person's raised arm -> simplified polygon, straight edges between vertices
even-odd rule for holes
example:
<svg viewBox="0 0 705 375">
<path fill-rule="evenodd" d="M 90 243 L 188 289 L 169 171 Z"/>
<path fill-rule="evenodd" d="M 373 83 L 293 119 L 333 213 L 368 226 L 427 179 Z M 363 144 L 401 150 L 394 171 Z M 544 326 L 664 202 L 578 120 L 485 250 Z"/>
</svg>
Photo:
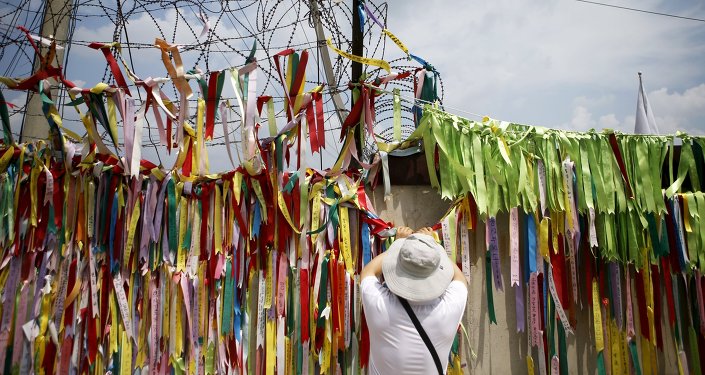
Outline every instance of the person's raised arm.
<svg viewBox="0 0 705 375">
<path fill-rule="evenodd" d="M 461 281 L 467 288 L 467 280 L 465 276 L 460 269 L 455 263 L 454 266 L 454 270 L 453 281 Z"/>
<path fill-rule="evenodd" d="M 362 270 L 360 274 L 360 280 L 361 280 L 369 276 L 373 276 L 377 277 L 381 276 L 382 272 L 382 262 L 386 253 L 382 253 L 377 256 L 368 263 Z M 413 233 L 413 229 L 406 227 L 398 227 L 396 235 L 396 239 L 404 238 L 407 237 Z"/>
<path fill-rule="evenodd" d="M 374 258 L 364 267 L 360 273 L 360 280 L 361 280 L 369 276 L 373 276 L 378 277 L 382 274 L 382 262 L 386 253 L 382 253 Z"/>
</svg>

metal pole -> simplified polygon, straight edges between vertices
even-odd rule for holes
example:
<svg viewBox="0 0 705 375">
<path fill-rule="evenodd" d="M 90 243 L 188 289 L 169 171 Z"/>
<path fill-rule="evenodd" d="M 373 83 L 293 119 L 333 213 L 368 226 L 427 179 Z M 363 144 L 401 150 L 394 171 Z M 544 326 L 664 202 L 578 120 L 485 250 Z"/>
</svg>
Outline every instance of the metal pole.
<svg viewBox="0 0 705 375">
<path fill-rule="evenodd" d="M 360 0 L 353 0 L 353 12 L 352 19 L 353 17 L 352 30 L 352 54 L 359 56 L 363 56 L 363 34 L 360 22 L 360 7 L 361 3 Z M 358 157 L 362 162 L 364 144 L 362 141 L 362 128 L 358 123 L 355 127 L 354 135 L 358 153 Z M 352 82 L 359 82 L 362 76 L 362 64 L 358 62 L 352 61 L 351 78 Z M 354 100 L 351 100 L 352 105 L 355 105 Z"/>
</svg>

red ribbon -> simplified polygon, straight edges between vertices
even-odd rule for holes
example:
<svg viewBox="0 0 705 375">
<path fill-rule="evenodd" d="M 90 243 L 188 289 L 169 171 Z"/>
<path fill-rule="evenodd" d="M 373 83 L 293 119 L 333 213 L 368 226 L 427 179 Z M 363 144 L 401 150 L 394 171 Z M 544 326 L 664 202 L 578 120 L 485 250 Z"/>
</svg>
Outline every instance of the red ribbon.
<svg viewBox="0 0 705 375">
<path fill-rule="evenodd" d="M 360 118 L 364 107 L 365 98 L 367 94 L 367 88 L 363 86 L 361 90 L 360 96 L 353 106 L 352 110 L 350 112 L 344 121 L 341 130 L 340 141 L 343 141 L 346 135 L 349 128 L 354 126 L 359 123 Z"/>
<path fill-rule="evenodd" d="M 641 333 L 646 339 L 650 339 L 650 332 L 648 320 L 647 316 L 646 305 L 645 293 L 643 277 L 640 273 L 635 275 L 636 286 L 637 300 L 637 304 L 639 312 L 639 320 Z M 641 270 L 641 272 L 645 272 L 645 270 Z"/>
<path fill-rule="evenodd" d="M 293 117 L 293 109 L 291 104 L 288 100 L 289 95 L 289 91 L 286 86 L 286 82 L 282 73 L 281 70 L 280 58 L 289 56 L 294 53 L 294 49 L 289 48 L 279 52 L 273 56 L 277 71 L 279 77 L 285 92 L 285 97 L 287 105 L 286 107 L 287 115 L 287 120 L 290 121 Z"/>
<path fill-rule="evenodd" d="M 309 315 L 310 317 L 309 308 L 309 286 L 308 269 L 300 269 L 300 294 L 301 316 L 301 340 L 304 344 L 309 338 Z"/>
<path fill-rule="evenodd" d="M 661 350 L 663 350 L 663 340 L 661 327 L 662 313 L 662 300 L 660 279 L 661 279 L 657 265 L 651 265 L 651 276 L 653 292 L 654 304 L 654 323 L 657 342 L 657 347 Z"/>
<path fill-rule="evenodd" d="M 321 93 L 313 93 L 312 95 L 315 103 L 316 113 L 316 117 L 317 129 L 318 133 L 317 136 L 319 147 L 319 153 L 321 148 L 325 149 L 325 141 L 324 114 L 322 97 Z"/>
<path fill-rule="evenodd" d="M 609 141 L 614 154 L 616 159 L 624 181 L 626 186 L 627 191 L 629 198 L 633 199 L 634 197 L 633 193 L 626 169 L 624 161 L 622 157 L 621 152 L 614 133 L 609 134 Z"/>
<path fill-rule="evenodd" d="M 206 123 L 205 136 L 206 140 L 214 138 L 213 137 L 215 118 L 215 114 L 218 103 L 217 93 L 218 79 L 221 72 L 216 71 L 210 73 L 208 87 L 208 91 L 206 101 Z"/>
<path fill-rule="evenodd" d="M 316 122 L 315 118 L 314 107 L 313 102 L 306 106 L 306 119 L 308 127 L 309 139 L 310 141 L 311 153 L 317 152 L 319 147 L 318 140 L 318 134 Z"/>
<path fill-rule="evenodd" d="M 201 191 L 200 195 L 201 205 L 202 210 L 201 213 L 200 236 L 200 249 L 199 260 L 203 261 L 208 259 L 207 245 L 208 241 L 208 226 L 210 206 L 210 193 L 213 186 L 214 182 L 201 184 Z"/>
<path fill-rule="evenodd" d="M 567 289 L 565 286 L 565 265 L 564 242 L 563 234 L 558 233 L 558 240 L 559 248 L 557 253 L 554 251 L 550 250 L 550 258 L 552 269 L 554 282 L 559 301 L 564 310 L 569 310 L 566 305 L 566 303 L 570 298 L 566 295 Z M 550 244 L 553 241 L 549 241 Z"/>
<path fill-rule="evenodd" d="M 308 56 L 308 50 L 303 50 L 300 55 L 294 79 L 291 86 L 290 96 L 296 96 L 292 93 L 297 93 L 301 89 L 304 82 L 305 69 L 307 64 Z"/>
<path fill-rule="evenodd" d="M 192 165 L 192 142 L 187 140 L 186 142 L 188 142 L 187 152 L 182 169 L 183 174 L 187 177 L 191 175 Z"/>
<path fill-rule="evenodd" d="M 670 327 L 674 327 L 675 322 L 676 318 L 675 315 L 674 300 L 672 284 L 671 276 L 670 265 L 666 257 L 662 257 L 660 259 L 664 277 L 664 287 L 666 290 L 666 296 L 668 308 L 668 315 Z"/>
<path fill-rule="evenodd" d="M 104 43 L 92 42 L 94 43 L 90 43 L 88 47 L 94 49 L 99 50 L 103 53 L 110 68 L 114 78 L 119 87 L 123 89 L 127 95 L 132 96 L 130 92 L 125 79 L 114 57 L 111 52 L 110 48 L 107 48 Z"/>
</svg>

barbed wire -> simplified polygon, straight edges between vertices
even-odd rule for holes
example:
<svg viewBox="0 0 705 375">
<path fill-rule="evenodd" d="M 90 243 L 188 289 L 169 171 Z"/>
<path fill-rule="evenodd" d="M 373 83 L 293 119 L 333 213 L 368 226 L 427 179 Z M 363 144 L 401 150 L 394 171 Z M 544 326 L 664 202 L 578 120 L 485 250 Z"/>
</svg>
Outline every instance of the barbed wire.
<svg viewBox="0 0 705 375">
<path fill-rule="evenodd" d="M 271 95 L 278 108 L 276 117 L 283 118 L 285 93 L 273 60 L 273 54 L 285 49 L 316 49 L 326 42 L 313 33 L 314 18 L 306 1 L 260 0 L 239 1 L 207 0 L 65 0 L 71 3 L 69 37 L 54 39 L 65 48 L 64 64 L 66 74 L 83 73 L 82 69 L 74 68 L 85 62 L 73 56 L 81 49 L 85 50 L 94 40 L 89 39 L 87 29 L 111 29 L 110 42 L 120 42 L 122 54 L 136 75 L 147 77 L 137 64 L 148 50 L 158 51 L 152 42 L 145 40 L 149 33 L 179 47 L 186 70 L 202 66 L 207 72 L 245 64 L 254 43 L 259 66 L 258 95 Z M 49 17 L 56 21 L 67 14 L 62 11 L 46 12 L 46 2 L 0 0 L 0 71 L 7 77 L 26 77 L 31 75 L 34 64 L 34 52 L 23 34 L 15 27 L 20 25 L 37 35 L 41 34 L 42 23 Z M 318 16 L 326 37 L 330 38 L 335 46 L 347 52 L 352 53 L 352 9 L 348 3 L 331 0 L 317 0 Z M 331 95 L 339 94 L 345 106 L 350 106 L 351 96 L 349 86 L 351 61 L 331 53 L 333 75 L 337 85 L 324 88 L 324 111 L 326 119 L 326 133 L 341 129 Z M 386 59 L 388 41 L 378 26 L 368 20 L 363 27 L 364 57 Z M 66 126 L 80 134 L 85 131 L 75 111 L 68 112 L 65 103 L 71 100 L 61 86 L 57 86 L 56 102 Z M 386 134 L 391 127 L 393 97 L 382 97 L 375 102 L 377 117 L 375 133 Z M 309 59 L 306 85 L 327 84 L 325 72 L 317 59 Z M 144 146 L 153 147 L 159 157 L 158 141 L 152 131 L 158 129 L 151 118 L 146 120 L 142 142 Z M 107 62 L 97 52 L 93 70 L 103 71 L 99 81 L 117 85 Z M 389 8 L 385 2 L 365 1 L 370 12 L 386 26 Z M 404 56 L 388 60 L 395 70 L 413 70 L 418 68 Z M 407 94 L 414 93 L 414 79 L 411 77 L 388 84 Z M 241 125 L 239 113 L 233 106 L 230 112 L 232 117 L 228 122 L 228 134 L 237 135 Z M 406 133 L 413 129 L 414 121 L 410 106 L 404 106 L 403 126 Z M 26 114 L 27 104 L 10 109 L 10 115 L 14 123 Z M 159 85 L 170 98 L 177 98 L 179 93 L 172 81 Z M 365 73 L 370 80 L 385 74 L 381 69 L 368 66 Z M 194 116 L 197 98 L 188 99 L 190 113 Z M 336 137 L 326 137 L 332 148 L 339 149 Z M 145 100 L 141 89 L 137 88 L 137 105 Z M 209 145 L 218 145 L 224 135 L 219 133 Z M 200 35 L 207 17 L 210 27 L 204 35 Z M 365 151 L 367 155 L 376 152 L 375 145 L 369 145 Z M 236 101 L 234 96 L 223 96 L 222 100 Z M 443 86 L 440 80 L 440 97 L 443 98 Z M 82 31 L 78 33 L 76 28 L 80 21 Z M 112 55 L 118 57 L 118 51 L 113 48 Z M 135 85 L 129 82 L 128 87 L 134 91 Z M 104 132 L 103 137 L 106 141 L 110 137 Z"/>
</svg>

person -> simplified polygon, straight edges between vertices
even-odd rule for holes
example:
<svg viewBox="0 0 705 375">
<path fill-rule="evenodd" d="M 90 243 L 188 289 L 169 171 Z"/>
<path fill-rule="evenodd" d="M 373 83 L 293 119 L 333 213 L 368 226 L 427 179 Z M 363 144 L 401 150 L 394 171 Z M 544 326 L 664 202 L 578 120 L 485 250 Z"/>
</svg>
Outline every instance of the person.
<svg viewBox="0 0 705 375">
<path fill-rule="evenodd" d="M 443 247 L 436 242 L 431 228 L 423 228 L 414 233 L 410 227 L 397 228 L 396 239 L 387 251 L 372 259 L 361 271 L 361 294 L 363 307 L 369 331 L 370 353 L 368 368 L 369 374 L 433 374 L 439 372 L 430 352 L 403 306 L 400 297 L 407 300 L 436 351 L 444 374 L 447 368 L 450 349 L 464 311 L 468 293 L 466 279 L 458 267 L 448 258 Z M 384 285 L 378 278 L 384 276 Z"/>
</svg>

